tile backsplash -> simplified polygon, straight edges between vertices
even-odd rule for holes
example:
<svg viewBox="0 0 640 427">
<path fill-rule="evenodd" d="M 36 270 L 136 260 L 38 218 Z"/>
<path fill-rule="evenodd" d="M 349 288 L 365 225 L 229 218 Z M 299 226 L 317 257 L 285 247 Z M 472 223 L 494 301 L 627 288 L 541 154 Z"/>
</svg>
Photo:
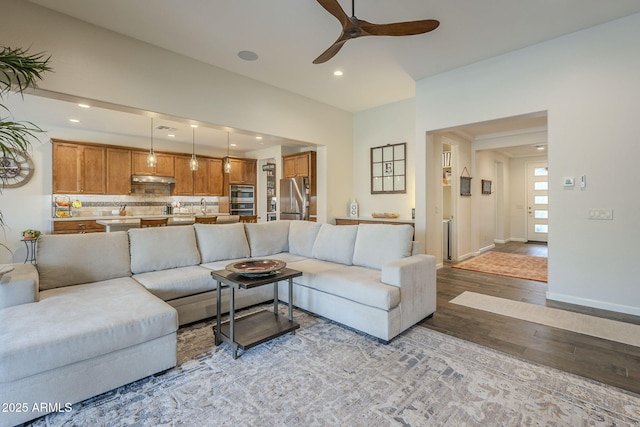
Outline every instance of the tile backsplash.
<svg viewBox="0 0 640 427">
<path fill-rule="evenodd" d="M 122 206 L 126 206 L 127 216 L 152 215 L 164 215 L 167 204 L 173 205 L 173 215 L 189 215 L 202 214 L 201 200 L 206 201 L 206 214 L 224 213 L 228 208 L 227 197 L 211 196 L 207 197 L 189 196 L 175 196 L 153 193 L 134 193 L 130 195 L 80 195 L 76 194 L 64 195 L 57 194 L 53 195 L 51 200 L 52 210 L 52 217 L 55 217 L 55 198 L 60 197 L 67 197 L 71 202 L 78 200 L 83 204 L 81 208 L 70 208 L 72 217 L 113 216 L 118 216 Z M 145 185 L 145 187 L 154 187 L 154 185 Z"/>
</svg>

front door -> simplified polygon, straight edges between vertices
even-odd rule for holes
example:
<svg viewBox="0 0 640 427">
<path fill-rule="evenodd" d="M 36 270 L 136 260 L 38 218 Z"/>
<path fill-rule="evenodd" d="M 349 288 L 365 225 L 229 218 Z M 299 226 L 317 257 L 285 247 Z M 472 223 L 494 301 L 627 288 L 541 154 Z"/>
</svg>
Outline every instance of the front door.
<svg viewBox="0 0 640 427">
<path fill-rule="evenodd" d="M 548 162 L 535 162 L 527 164 L 527 241 L 547 242 L 549 229 L 548 222 L 549 207 L 548 184 Z"/>
</svg>

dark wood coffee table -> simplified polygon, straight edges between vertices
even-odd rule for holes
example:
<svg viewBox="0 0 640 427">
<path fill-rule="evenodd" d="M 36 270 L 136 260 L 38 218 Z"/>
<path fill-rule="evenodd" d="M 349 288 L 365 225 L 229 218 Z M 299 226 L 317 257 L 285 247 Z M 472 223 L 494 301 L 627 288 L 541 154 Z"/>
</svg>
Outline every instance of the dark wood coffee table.
<svg viewBox="0 0 640 427">
<path fill-rule="evenodd" d="M 213 329 L 216 347 L 225 341 L 232 349 L 234 359 L 238 358 L 238 348 L 243 351 L 282 335 L 295 331 L 301 326 L 293 320 L 293 278 L 302 276 L 302 272 L 288 268 L 284 268 L 277 273 L 266 277 L 249 278 L 226 270 L 211 271 L 212 278 L 217 281 L 217 321 Z M 256 287 L 274 283 L 274 304 L 273 313 L 269 310 L 264 310 L 235 319 L 235 309 L 234 305 L 235 293 L 236 289 L 250 289 Z M 288 280 L 289 303 L 288 308 L 288 318 L 278 315 L 278 288 L 277 281 Z M 221 290 L 224 284 L 230 288 L 229 305 L 229 321 L 221 323 Z"/>
</svg>

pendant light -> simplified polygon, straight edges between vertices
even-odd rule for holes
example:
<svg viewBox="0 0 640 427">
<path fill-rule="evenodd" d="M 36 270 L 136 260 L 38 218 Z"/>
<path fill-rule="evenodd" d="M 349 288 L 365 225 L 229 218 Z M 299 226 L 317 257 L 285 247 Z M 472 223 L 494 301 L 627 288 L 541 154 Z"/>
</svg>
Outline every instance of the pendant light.
<svg viewBox="0 0 640 427">
<path fill-rule="evenodd" d="M 193 138 L 192 147 L 192 156 L 189 163 L 189 167 L 191 171 L 197 171 L 199 166 L 198 161 L 195 155 L 195 131 L 196 125 L 191 125 L 192 127 Z"/>
<path fill-rule="evenodd" d="M 153 118 L 151 118 L 151 138 L 150 151 L 146 159 L 146 163 L 148 167 L 155 167 L 157 164 L 157 158 L 154 152 L 153 145 L 153 130 L 154 132 L 153 123 Z"/>
<path fill-rule="evenodd" d="M 224 173 L 230 174 L 229 173 L 231 172 L 232 168 L 229 155 L 230 145 L 230 140 L 229 131 L 228 134 L 228 145 L 227 156 L 223 167 Z"/>
</svg>

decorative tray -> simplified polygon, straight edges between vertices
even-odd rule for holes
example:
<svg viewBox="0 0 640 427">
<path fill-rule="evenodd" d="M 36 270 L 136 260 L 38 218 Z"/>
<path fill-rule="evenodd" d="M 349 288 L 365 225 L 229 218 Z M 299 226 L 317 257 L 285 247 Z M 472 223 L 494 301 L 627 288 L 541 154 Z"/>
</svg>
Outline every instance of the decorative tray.
<svg viewBox="0 0 640 427">
<path fill-rule="evenodd" d="M 228 271 L 239 274 L 243 276 L 252 278 L 268 276 L 277 274 L 279 270 L 283 269 L 287 265 L 283 261 L 271 259 L 256 259 L 254 260 L 246 260 L 229 264 L 224 268 Z"/>
<path fill-rule="evenodd" d="M 372 213 L 372 217 L 375 218 L 394 218 L 394 219 L 399 217 L 399 214 L 397 213 Z"/>
</svg>

